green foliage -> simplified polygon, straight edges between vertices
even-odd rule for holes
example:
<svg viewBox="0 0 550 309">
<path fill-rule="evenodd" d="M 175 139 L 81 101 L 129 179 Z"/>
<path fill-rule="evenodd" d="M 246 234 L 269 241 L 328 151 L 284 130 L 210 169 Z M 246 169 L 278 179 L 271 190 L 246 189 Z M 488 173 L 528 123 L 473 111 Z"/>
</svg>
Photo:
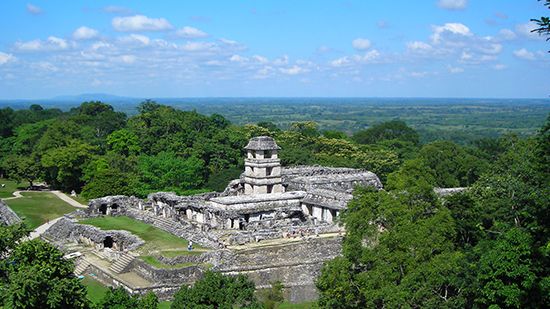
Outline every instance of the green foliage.
<svg viewBox="0 0 550 309">
<path fill-rule="evenodd" d="M 24 241 L 17 245 L 10 256 L 7 271 L 8 275 L 1 283 L 1 298 L 5 308 L 88 308 L 89 304 L 86 298 L 86 290 L 79 280 L 73 276 L 74 266 L 72 262 L 62 259 L 62 253 L 51 245 L 40 240 Z"/>
<path fill-rule="evenodd" d="M 529 296 L 529 292 L 534 284 L 536 276 L 533 271 L 533 267 L 531 259 L 532 240 L 528 233 L 517 228 L 512 228 L 501 235 L 494 241 L 487 241 L 480 244 L 476 247 L 476 253 L 480 256 L 477 265 L 476 274 L 477 280 L 481 288 L 480 294 L 476 300 L 476 302 L 489 306 L 508 307 L 518 308 L 530 301 Z"/>
<path fill-rule="evenodd" d="M 138 162 L 138 173 L 140 178 L 141 188 L 141 192 L 147 192 L 154 191 L 158 188 L 163 188 L 168 191 L 179 192 L 183 190 L 198 188 L 203 183 L 204 166 L 204 162 L 196 157 L 191 157 L 186 159 L 178 158 L 174 153 L 166 152 L 162 152 L 154 156 L 140 156 Z"/>
<path fill-rule="evenodd" d="M 343 247 L 344 257 L 330 262 L 324 269 L 317 283 L 321 293 L 320 304 L 322 308 L 345 307 L 355 308 L 374 307 L 399 307 L 405 305 L 411 307 L 430 307 L 453 306 L 464 302 L 464 297 L 460 292 L 465 286 L 461 277 L 462 269 L 460 256 L 453 252 L 454 225 L 449 211 L 421 188 L 410 187 L 405 191 L 391 193 L 369 189 L 356 190 L 354 197 L 347 210 L 342 216 L 347 232 Z"/>
<path fill-rule="evenodd" d="M 137 135 L 127 129 L 121 129 L 110 134 L 107 138 L 107 143 L 110 147 L 110 149 L 116 153 L 123 155 L 123 156 L 136 155 L 140 153 L 141 149 Z"/>
<path fill-rule="evenodd" d="M 415 130 L 407 126 L 405 122 L 398 120 L 394 120 L 377 124 L 366 130 L 356 132 L 352 137 L 358 144 L 375 144 L 382 141 L 396 139 L 401 141 L 410 142 L 416 146 L 419 142 L 419 135 Z"/>
<path fill-rule="evenodd" d="M 271 288 L 261 289 L 263 290 L 258 291 L 258 297 L 262 304 L 264 309 L 275 309 L 278 304 L 284 301 L 283 289 L 283 285 L 280 281 L 276 281 L 271 283 Z"/>
<path fill-rule="evenodd" d="M 253 282 L 243 275 L 231 276 L 227 276 L 211 271 L 206 271 L 202 279 L 197 281 L 192 287 L 182 286 L 179 291 L 175 294 L 171 308 L 261 308 L 254 294 L 255 287 Z"/>
<path fill-rule="evenodd" d="M 531 30 L 531 32 L 535 32 L 543 36 L 547 36 L 546 41 L 550 40 L 550 18 L 548 17 L 543 16 L 538 19 L 531 19 L 531 21 L 536 23 L 538 26 L 538 28 Z M 544 6 L 545 5 L 549 10 L 550 8 L 550 0 L 545 0 Z"/>
<path fill-rule="evenodd" d="M 110 288 L 108 292 L 104 296 L 102 300 L 96 305 L 96 308 L 101 309 L 119 309 L 136 308 L 140 305 L 140 301 L 138 296 L 133 296 L 128 293 L 122 286 L 117 288 Z"/>
</svg>

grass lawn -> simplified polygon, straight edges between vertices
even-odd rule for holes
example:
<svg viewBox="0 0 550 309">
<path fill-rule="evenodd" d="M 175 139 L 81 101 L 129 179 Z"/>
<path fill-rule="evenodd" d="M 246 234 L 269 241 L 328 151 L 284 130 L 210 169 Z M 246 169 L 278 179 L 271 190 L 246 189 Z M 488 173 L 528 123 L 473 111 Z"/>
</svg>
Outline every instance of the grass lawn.
<svg viewBox="0 0 550 309">
<path fill-rule="evenodd" d="M 172 303 L 171 301 L 162 301 L 164 302 L 159 302 L 158 309 L 170 309 L 170 307 Z"/>
<path fill-rule="evenodd" d="M 85 224 L 92 225 L 103 230 L 125 230 L 130 232 L 144 240 L 146 242 L 139 250 L 141 255 L 148 256 L 154 253 L 173 256 L 176 251 L 176 255 L 195 254 L 196 251 L 187 252 L 188 241 L 171 234 L 146 223 L 124 216 L 115 217 L 107 216 L 105 217 L 93 218 L 81 220 L 80 223 Z M 204 248 L 194 245 L 194 248 L 199 251 L 204 251 Z"/>
<path fill-rule="evenodd" d="M 93 278 L 89 276 L 85 276 L 85 277 L 82 281 L 83 285 L 86 286 L 87 290 L 87 298 L 91 301 L 95 303 L 102 299 L 105 294 L 108 290 L 109 288 L 105 286 L 101 283 Z"/>
<path fill-rule="evenodd" d="M 13 197 L 12 193 L 19 190 L 24 190 L 25 186 L 29 185 L 26 182 L 18 183 L 14 181 L 3 178 L 0 178 L 0 185 L 5 184 L 5 187 L 3 188 L 0 187 L 0 198 L 4 198 Z"/>
<path fill-rule="evenodd" d="M 75 196 L 77 197 L 70 196 L 70 194 L 68 194 L 68 196 L 75 200 L 84 205 L 88 205 L 89 200 L 79 195 Z"/>
<path fill-rule="evenodd" d="M 33 229 L 45 223 L 50 220 L 54 219 L 71 212 L 76 209 L 51 193 L 45 192 L 21 192 L 24 197 L 5 201 L 9 206 L 19 217 L 24 218 L 27 225 Z"/>
</svg>

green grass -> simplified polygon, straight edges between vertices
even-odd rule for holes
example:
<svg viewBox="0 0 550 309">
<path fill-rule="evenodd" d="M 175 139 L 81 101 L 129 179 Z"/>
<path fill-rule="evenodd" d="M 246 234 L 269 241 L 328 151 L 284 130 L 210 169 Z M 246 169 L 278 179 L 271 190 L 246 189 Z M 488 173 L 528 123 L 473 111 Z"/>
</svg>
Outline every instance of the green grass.
<svg viewBox="0 0 550 309">
<path fill-rule="evenodd" d="M 75 210 L 75 208 L 61 200 L 52 193 L 44 192 L 21 192 L 24 197 L 5 201 L 9 206 L 19 217 L 24 218 L 27 225 L 33 229 L 49 221 L 71 212 Z"/>
<path fill-rule="evenodd" d="M 6 198 L 13 197 L 13 192 L 24 189 L 26 183 L 23 182 L 21 183 L 3 178 L 0 178 L 0 185 L 4 184 L 7 185 L 3 188 L 0 187 L 0 198 Z"/>
<path fill-rule="evenodd" d="M 88 205 L 89 200 L 79 195 L 75 196 L 77 197 L 70 196 L 70 194 L 68 194 L 69 197 L 75 200 L 84 205 Z"/>
<path fill-rule="evenodd" d="M 109 288 L 105 286 L 101 283 L 93 278 L 89 276 L 85 276 L 85 277 L 82 281 L 83 285 L 86 286 L 87 290 L 87 298 L 91 301 L 95 303 L 99 302 L 103 297 L 108 290 Z"/>
<path fill-rule="evenodd" d="M 146 243 L 140 250 L 142 255 L 149 255 L 152 253 L 160 253 L 164 255 L 168 252 L 179 252 L 179 255 L 190 254 L 187 250 L 188 241 L 159 229 L 153 226 L 131 218 L 123 216 L 115 217 L 106 216 L 106 217 L 93 218 L 82 220 L 79 223 L 92 225 L 103 230 L 125 230 L 130 232 L 144 240 Z M 205 249 L 195 245 L 193 246 L 200 251 Z"/>
<path fill-rule="evenodd" d="M 172 302 L 173 301 L 162 301 L 164 302 L 160 302 L 158 306 L 158 309 L 170 309 Z"/>
</svg>

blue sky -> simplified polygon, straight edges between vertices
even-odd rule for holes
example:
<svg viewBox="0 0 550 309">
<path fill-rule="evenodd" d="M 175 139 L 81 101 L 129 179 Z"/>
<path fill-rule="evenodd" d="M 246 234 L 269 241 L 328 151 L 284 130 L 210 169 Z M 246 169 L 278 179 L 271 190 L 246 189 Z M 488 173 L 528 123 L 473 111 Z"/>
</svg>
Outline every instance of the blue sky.
<svg viewBox="0 0 550 309">
<path fill-rule="evenodd" d="M 0 1 L 0 99 L 41 98 L 84 93 L 107 93 L 126 96 L 150 97 L 303 96 L 326 97 L 474 97 L 541 98 L 550 95 L 550 43 L 530 31 L 534 26 L 528 20 L 550 13 L 540 2 L 532 0 L 394 0 L 330 1 L 326 0 L 276 1 L 60 1 L 11 1 Z"/>
</svg>

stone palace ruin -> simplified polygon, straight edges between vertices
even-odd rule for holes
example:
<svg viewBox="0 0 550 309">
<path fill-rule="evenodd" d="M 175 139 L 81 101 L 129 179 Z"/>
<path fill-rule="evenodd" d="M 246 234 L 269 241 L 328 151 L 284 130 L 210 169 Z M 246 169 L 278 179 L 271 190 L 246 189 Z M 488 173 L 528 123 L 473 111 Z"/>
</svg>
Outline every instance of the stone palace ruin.
<svg viewBox="0 0 550 309">
<path fill-rule="evenodd" d="M 169 298 L 183 284 L 191 284 L 200 277 L 206 267 L 228 274 L 246 273 L 261 288 L 269 287 L 272 282 L 281 281 L 290 301 L 301 301 L 314 299 L 316 295 L 314 280 L 324 262 L 340 255 L 342 227 L 338 225 L 336 219 L 352 198 L 352 191 L 357 186 L 371 186 L 381 190 L 382 185 L 376 174 L 365 170 L 314 166 L 282 167 L 278 155 L 279 147 L 271 137 L 262 136 L 252 138 L 246 147 L 245 170 L 239 179 L 231 181 L 223 192 L 214 192 L 189 196 L 179 196 L 173 193 L 161 192 L 150 194 L 145 201 L 134 197 L 112 196 L 92 200 L 85 212 L 79 211 L 57 222 L 43 236 L 68 251 L 90 249 L 77 263 L 77 273 L 94 273 L 100 281 L 112 285 L 122 285 L 130 291 L 138 293 L 153 291 L 163 299 Z M 103 231 L 91 226 L 79 224 L 77 217 L 129 216 L 209 249 L 202 254 L 177 256 L 173 258 L 158 256 L 158 260 L 169 265 L 183 265 L 187 266 L 159 269 L 136 258 L 136 249 L 143 245 L 143 241 L 129 232 L 117 231 Z"/>
</svg>

